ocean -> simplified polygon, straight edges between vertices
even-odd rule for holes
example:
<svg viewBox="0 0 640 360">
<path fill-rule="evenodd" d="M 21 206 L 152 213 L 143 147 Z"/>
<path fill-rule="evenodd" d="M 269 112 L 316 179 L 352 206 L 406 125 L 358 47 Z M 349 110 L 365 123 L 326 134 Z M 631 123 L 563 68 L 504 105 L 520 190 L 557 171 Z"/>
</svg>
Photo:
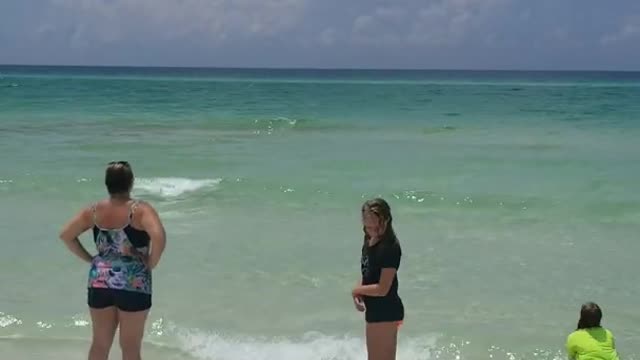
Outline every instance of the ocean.
<svg viewBox="0 0 640 360">
<path fill-rule="evenodd" d="M 87 266 L 70 254 L 58 238 L 60 226 L 81 208 L 106 195 L 102 177 L 107 161 L 129 160 L 137 177 L 133 194 L 156 205 L 168 231 L 168 248 L 154 275 L 154 303 L 148 323 L 143 356 L 148 359 L 277 360 L 366 360 L 363 317 L 353 309 L 349 292 L 358 279 L 362 232 L 359 209 L 364 200 L 380 195 L 389 201 L 404 254 L 399 274 L 400 294 L 406 306 L 406 319 L 399 336 L 398 360 L 565 359 L 565 337 L 576 327 L 581 303 L 595 300 L 604 310 L 603 324 L 614 332 L 620 354 L 626 359 L 640 359 L 640 317 L 637 310 L 640 288 L 634 280 L 640 251 L 640 72 L 569 72 L 283 70 L 42 67 L 0 66 L 0 228 L 3 232 L 0 255 L 0 359 L 85 359 L 91 333 L 86 302 Z M 110 358 L 120 359 L 117 338 Z M 88 233 L 82 243 L 94 250 Z"/>
</svg>

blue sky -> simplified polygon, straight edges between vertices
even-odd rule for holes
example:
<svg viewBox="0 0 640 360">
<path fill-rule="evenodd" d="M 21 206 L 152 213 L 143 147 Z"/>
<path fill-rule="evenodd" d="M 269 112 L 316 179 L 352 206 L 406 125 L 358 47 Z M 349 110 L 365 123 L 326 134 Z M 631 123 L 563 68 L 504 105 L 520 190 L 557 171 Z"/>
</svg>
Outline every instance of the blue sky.
<svg viewBox="0 0 640 360">
<path fill-rule="evenodd" d="M 615 69 L 640 70 L 640 0 L 0 0 L 0 63 L 9 64 L 142 65 L 169 66 L 307 67 L 526 69 Z"/>
</svg>

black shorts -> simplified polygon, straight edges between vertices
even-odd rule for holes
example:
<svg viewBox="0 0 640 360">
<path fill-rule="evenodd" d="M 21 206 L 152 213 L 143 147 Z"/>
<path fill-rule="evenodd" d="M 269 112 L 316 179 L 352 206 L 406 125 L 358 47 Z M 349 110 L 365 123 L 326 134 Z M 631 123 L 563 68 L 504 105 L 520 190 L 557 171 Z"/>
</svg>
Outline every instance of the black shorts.
<svg viewBox="0 0 640 360">
<path fill-rule="evenodd" d="M 95 309 L 102 309 L 113 306 L 122 311 L 129 312 L 133 312 L 144 311 L 150 309 L 152 304 L 150 294 L 122 290 L 103 288 L 88 288 L 88 307 Z"/>
<path fill-rule="evenodd" d="M 365 303 L 367 307 L 365 314 L 365 321 L 368 323 L 391 322 L 399 322 L 404 320 L 404 307 L 402 301 L 398 298 L 392 300 L 388 299 L 379 298 L 370 300 Z"/>
</svg>

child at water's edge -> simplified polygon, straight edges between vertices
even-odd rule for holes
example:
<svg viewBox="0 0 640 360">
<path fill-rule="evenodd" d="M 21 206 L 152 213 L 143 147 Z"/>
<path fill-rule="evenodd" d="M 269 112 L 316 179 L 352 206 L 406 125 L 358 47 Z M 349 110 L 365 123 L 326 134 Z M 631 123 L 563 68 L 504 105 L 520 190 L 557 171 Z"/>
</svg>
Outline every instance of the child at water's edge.
<svg viewBox="0 0 640 360">
<path fill-rule="evenodd" d="M 385 200 L 377 198 L 364 203 L 361 210 L 364 234 L 361 259 L 361 279 L 358 285 L 352 290 L 352 295 L 357 311 L 365 312 L 366 326 L 366 341 L 369 360 L 394 360 L 396 355 L 398 328 L 404 318 L 404 307 L 401 299 L 398 294 L 398 281 L 397 272 L 399 268 L 401 256 L 401 248 L 393 228 L 391 210 L 389 205 Z"/>
<path fill-rule="evenodd" d="M 616 349 L 613 334 L 608 329 L 601 327 L 602 312 L 599 306 L 591 301 L 582 305 L 580 317 L 576 331 L 569 335 L 566 345 L 568 356 L 570 360 L 585 360 L 589 359 L 610 360 L 618 360 L 619 358 Z"/>
</svg>

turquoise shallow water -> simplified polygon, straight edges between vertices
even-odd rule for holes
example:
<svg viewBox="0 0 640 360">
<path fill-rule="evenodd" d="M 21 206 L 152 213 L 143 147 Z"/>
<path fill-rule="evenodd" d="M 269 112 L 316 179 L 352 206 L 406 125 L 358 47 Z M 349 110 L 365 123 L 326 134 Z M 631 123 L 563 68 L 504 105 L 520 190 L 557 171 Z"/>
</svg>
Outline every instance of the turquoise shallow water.
<svg viewBox="0 0 640 360">
<path fill-rule="evenodd" d="M 364 359 L 363 320 L 351 307 L 349 292 L 358 275 L 360 242 L 359 207 L 363 199 L 380 194 L 391 201 L 404 253 L 399 288 L 408 310 L 401 336 L 398 359 L 564 359 L 563 340 L 576 324 L 580 303 L 593 299 L 605 309 L 605 325 L 613 330 L 625 359 L 640 358 L 636 301 L 640 291 L 634 281 L 640 224 L 640 196 L 635 190 L 640 179 L 640 74 L 634 73 L 385 72 L 170 69 L 52 68 L 0 67 L 0 227 L 4 234 L 0 256 L 0 352 L 15 359 L 37 359 L 46 354 L 54 359 L 82 359 L 89 336 L 84 286 L 88 269 L 68 254 L 56 235 L 62 223 L 82 206 L 104 195 L 101 176 L 105 162 L 116 159 L 130 160 L 138 177 L 135 194 L 156 204 L 168 228 L 169 248 L 155 276 L 155 300 L 148 327 L 146 354 L 153 359 Z"/>
</svg>

